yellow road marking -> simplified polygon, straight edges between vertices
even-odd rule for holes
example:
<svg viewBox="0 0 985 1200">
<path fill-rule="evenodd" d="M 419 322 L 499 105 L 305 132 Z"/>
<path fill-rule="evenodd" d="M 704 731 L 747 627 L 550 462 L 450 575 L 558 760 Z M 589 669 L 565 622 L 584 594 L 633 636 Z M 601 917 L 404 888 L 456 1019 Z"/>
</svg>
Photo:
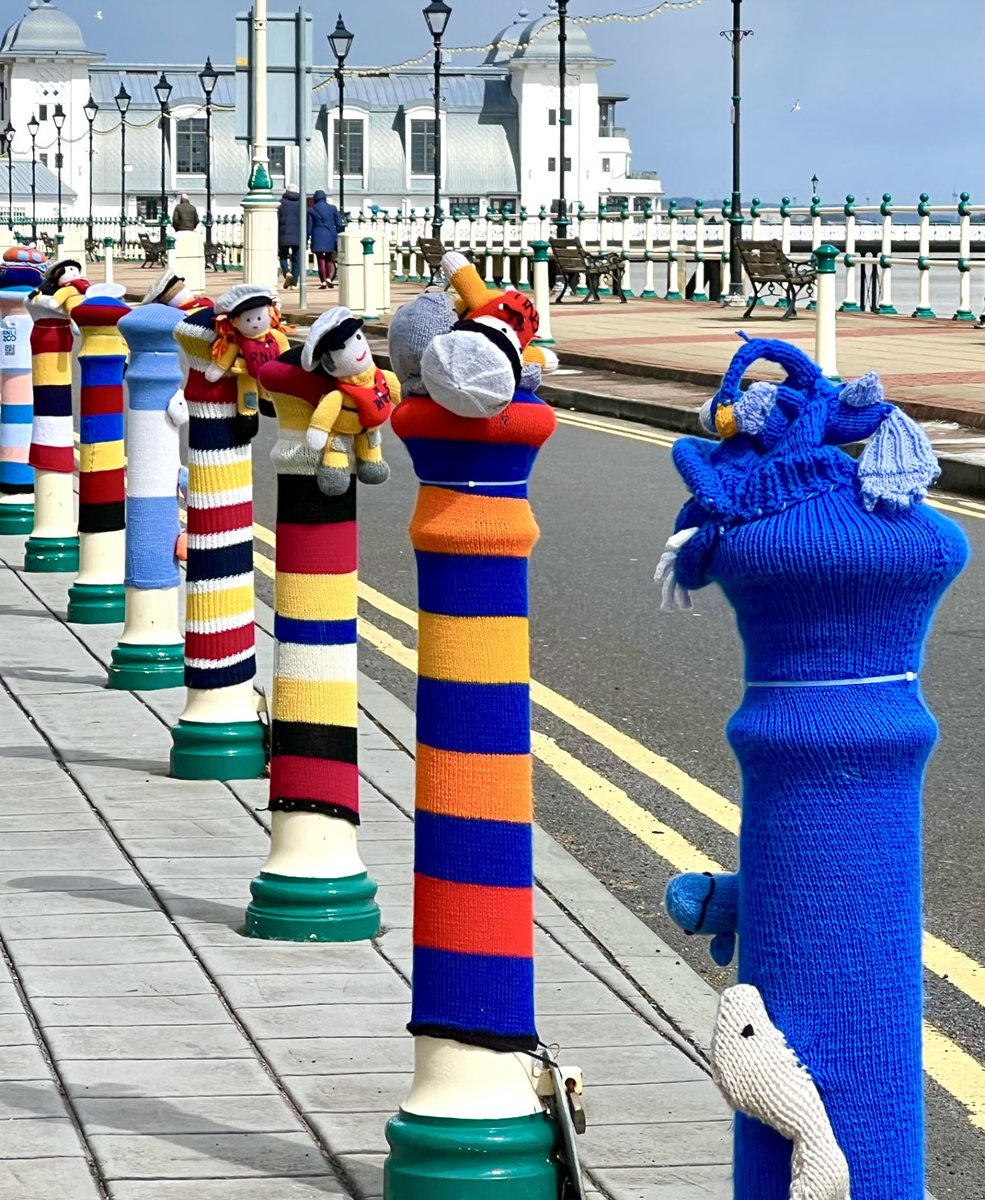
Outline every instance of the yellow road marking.
<svg viewBox="0 0 985 1200">
<path fill-rule="evenodd" d="M 936 499 L 928 498 L 927 503 L 937 509 L 955 513 L 967 517 L 979 519 L 985 519 L 985 511 L 979 512 L 972 509 L 946 503 Z"/>
<path fill-rule="evenodd" d="M 966 1051 L 929 1023 L 924 1021 L 924 1069 L 939 1086 L 949 1093 L 966 1109 L 970 1123 L 985 1133 L 985 1067 Z"/>
<path fill-rule="evenodd" d="M 985 967 L 961 951 L 929 933 L 924 932 L 923 957 L 925 966 L 935 974 L 950 983 L 978 1004 L 985 1007 Z"/>
<path fill-rule="evenodd" d="M 582 420 L 565 413 L 556 412 L 557 419 L 560 424 L 601 432 L 631 440 L 635 440 L 669 447 L 673 446 L 676 439 L 653 432 L 648 431 L 641 427 L 640 431 L 624 429 L 614 426 L 610 427 L 599 423 Z"/>
</svg>

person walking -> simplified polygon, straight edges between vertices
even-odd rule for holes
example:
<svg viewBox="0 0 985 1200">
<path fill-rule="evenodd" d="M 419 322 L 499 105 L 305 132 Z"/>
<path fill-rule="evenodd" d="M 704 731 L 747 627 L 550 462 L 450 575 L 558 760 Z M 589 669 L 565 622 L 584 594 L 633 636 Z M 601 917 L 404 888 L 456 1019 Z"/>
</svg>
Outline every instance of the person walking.
<svg viewBox="0 0 985 1200">
<path fill-rule="evenodd" d="M 200 223 L 197 208 L 191 202 L 187 193 L 182 193 L 178 202 L 173 211 L 172 218 L 172 225 L 176 232 L 187 231 L 194 231 Z"/>
<path fill-rule="evenodd" d="M 293 287 L 297 281 L 299 269 L 299 252 L 301 201 L 299 192 L 294 185 L 289 184 L 282 196 L 278 211 L 278 238 L 280 267 L 283 277 L 283 285 L 285 289 Z"/>
<path fill-rule="evenodd" d="M 324 289 L 334 287 L 336 271 L 336 258 L 339 234 L 345 229 L 345 221 L 338 208 L 327 200 L 325 191 L 319 190 L 314 193 L 313 202 L 307 213 L 307 232 L 312 251 L 316 256 L 320 281 L 319 288 Z"/>
</svg>

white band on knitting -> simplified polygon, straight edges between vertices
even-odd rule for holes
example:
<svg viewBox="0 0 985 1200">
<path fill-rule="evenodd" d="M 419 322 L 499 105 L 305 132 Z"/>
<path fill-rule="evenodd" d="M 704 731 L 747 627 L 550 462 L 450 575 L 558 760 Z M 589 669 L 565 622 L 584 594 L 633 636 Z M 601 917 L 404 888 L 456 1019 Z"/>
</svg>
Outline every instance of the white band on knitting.
<svg viewBox="0 0 985 1200">
<path fill-rule="evenodd" d="M 912 682 L 918 679 L 918 673 L 910 671 L 903 673 L 873 677 L 853 678 L 834 680 L 800 681 L 746 681 L 745 686 L 749 688 L 787 688 L 832 687 L 874 684 L 902 681 Z"/>
<path fill-rule="evenodd" d="M 525 485 L 530 481 L 526 479 L 511 481 L 435 481 L 422 479 L 418 482 L 423 486 L 457 487 L 474 488 L 478 487 L 489 488 L 505 488 Z"/>
</svg>

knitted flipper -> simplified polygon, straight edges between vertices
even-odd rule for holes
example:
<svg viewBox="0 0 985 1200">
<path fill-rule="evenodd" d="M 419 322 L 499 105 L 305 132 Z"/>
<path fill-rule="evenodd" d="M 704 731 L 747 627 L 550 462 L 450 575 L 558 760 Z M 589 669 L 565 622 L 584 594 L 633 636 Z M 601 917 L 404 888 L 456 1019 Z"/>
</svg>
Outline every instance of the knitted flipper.
<svg viewBox="0 0 985 1200">
<path fill-rule="evenodd" d="M 894 407 L 881 425 L 863 453 L 858 472 L 864 506 L 871 513 L 880 501 L 889 509 L 905 508 L 927 497 L 927 492 L 940 475 L 940 468 L 931 443 L 920 425 L 900 410 Z"/>
</svg>

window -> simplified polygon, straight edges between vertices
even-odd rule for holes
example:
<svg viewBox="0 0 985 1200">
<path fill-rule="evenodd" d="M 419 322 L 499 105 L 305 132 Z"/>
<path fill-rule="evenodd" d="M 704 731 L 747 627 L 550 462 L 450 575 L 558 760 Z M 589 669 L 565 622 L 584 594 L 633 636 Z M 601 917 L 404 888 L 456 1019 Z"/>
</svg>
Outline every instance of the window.
<svg viewBox="0 0 985 1200">
<path fill-rule="evenodd" d="M 454 213 L 454 209 L 458 208 L 462 216 L 467 216 L 472 209 L 480 210 L 480 198 L 477 196 L 469 197 L 454 197 L 450 198 L 448 203 L 450 212 Z"/>
<path fill-rule="evenodd" d="M 433 175 L 435 170 L 434 147 L 435 124 L 433 119 L 426 120 L 414 119 L 411 123 L 411 175 Z"/>
<path fill-rule="evenodd" d="M 512 216 L 516 214 L 517 210 L 517 203 L 515 198 L 511 197 L 491 197 L 489 201 L 489 209 L 495 213 L 505 216 Z"/>
<path fill-rule="evenodd" d="M 286 146 L 268 146 L 268 162 L 270 174 L 281 176 L 286 176 Z"/>
<path fill-rule="evenodd" d="M 602 163 L 602 169 L 603 173 L 611 173 L 611 159 L 603 156 Z"/>
<path fill-rule="evenodd" d="M 556 126 L 558 122 L 557 119 L 558 114 L 557 109 L 550 109 L 548 114 L 549 120 L 549 125 Z M 572 117 L 571 110 L 565 107 L 564 112 L 564 124 L 570 126 L 572 123 Z"/>
<path fill-rule="evenodd" d="M 40 162 L 43 166 L 47 167 L 49 159 L 48 153 L 44 152 L 38 154 L 38 158 Z"/>
<path fill-rule="evenodd" d="M 207 155 L 206 122 L 205 118 L 190 118 L 176 121 L 176 169 L 179 174 L 205 174 Z"/>
<path fill-rule="evenodd" d="M 548 172 L 556 172 L 557 168 L 557 161 L 555 157 L 548 157 Z"/>
<path fill-rule="evenodd" d="M 45 103 L 38 106 L 38 120 L 41 122 L 45 122 L 48 118 L 48 107 Z"/>
<path fill-rule="evenodd" d="M 334 166 L 336 175 L 341 175 L 362 177 L 364 169 L 364 122 L 360 119 L 347 119 L 340 122 L 336 121 L 335 126 Z M 340 167 L 340 148 L 343 153 Z"/>
<path fill-rule="evenodd" d="M 615 116 L 616 102 L 611 100 L 599 100 L 599 137 L 609 137 L 614 136 L 613 131 L 615 128 Z"/>
<path fill-rule="evenodd" d="M 158 196 L 136 196 L 136 213 L 138 220 L 150 223 L 154 223 L 158 222 L 159 214 L 159 205 L 160 201 Z"/>
</svg>

